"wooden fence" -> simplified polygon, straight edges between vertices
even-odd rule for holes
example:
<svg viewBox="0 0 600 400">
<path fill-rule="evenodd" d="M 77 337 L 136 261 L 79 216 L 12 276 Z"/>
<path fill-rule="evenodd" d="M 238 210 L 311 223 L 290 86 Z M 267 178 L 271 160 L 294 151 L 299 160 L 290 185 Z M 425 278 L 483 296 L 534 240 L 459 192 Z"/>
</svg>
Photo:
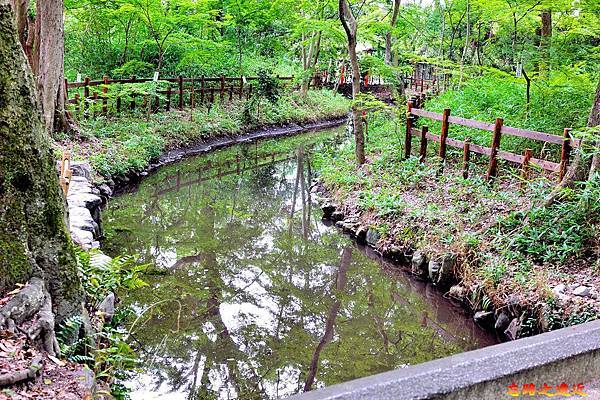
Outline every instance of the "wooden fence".
<svg viewBox="0 0 600 400">
<path fill-rule="evenodd" d="M 224 103 L 239 99 L 250 98 L 254 90 L 258 77 L 209 77 L 187 78 L 180 76 L 176 78 L 161 78 L 160 82 L 168 82 L 166 90 L 160 90 L 156 92 L 160 97 L 156 95 L 150 96 L 141 92 L 129 91 L 127 97 L 127 105 L 119 94 L 115 95 L 110 93 L 111 85 L 150 82 L 154 79 L 138 78 L 133 76 L 129 79 L 110 79 L 106 76 L 101 80 L 91 80 L 88 76 L 81 82 L 69 82 L 65 80 L 67 102 L 70 106 L 70 112 L 78 116 L 82 114 L 86 117 L 96 114 L 120 113 L 126 110 L 133 110 L 141 105 L 146 111 L 155 113 L 161 110 L 169 111 L 175 107 L 181 111 L 186 106 L 194 107 L 198 104 L 212 104 L 216 102 Z M 294 76 L 284 77 L 277 76 L 278 80 L 286 87 L 294 81 Z M 321 86 L 321 81 L 316 77 L 311 80 L 312 86 Z"/>
<path fill-rule="evenodd" d="M 498 169 L 497 162 L 498 158 L 520 165 L 522 178 L 527 179 L 530 166 L 535 165 L 544 170 L 558 173 L 559 180 L 563 178 L 568 167 L 571 150 L 580 146 L 581 140 L 572 138 L 571 137 L 569 128 L 565 128 L 563 136 L 552 135 L 547 133 L 505 126 L 502 118 L 496 118 L 495 123 L 490 123 L 458 117 L 450 116 L 450 109 L 445 109 L 441 114 L 414 107 L 412 102 L 408 102 L 405 143 L 405 159 L 411 156 L 411 140 L 413 136 L 420 137 L 419 157 L 421 161 L 425 161 L 428 140 L 439 142 L 439 156 L 445 161 L 447 146 L 463 149 L 463 177 L 468 178 L 470 157 L 471 153 L 483 154 L 489 157 L 486 180 L 497 176 Z M 501 139 L 502 135 L 507 135 L 525 138 L 546 143 L 561 145 L 560 162 L 556 163 L 552 161 L 534 158 L 532 149 L 526 149 L 522 155 L 500 150 Z M 449 124 L 453 124 L 493 132 L 490 148 L 471 143 L 471 139 L 467 137 L 464 141 L 454 139 L 449 137 Z M 439 136 L 428 132 L 428 126 L 423 126 L 420 130 L 414 128 L 416 117 L 426 118 L 441 121 L 441 131 Z"/>
</svg>

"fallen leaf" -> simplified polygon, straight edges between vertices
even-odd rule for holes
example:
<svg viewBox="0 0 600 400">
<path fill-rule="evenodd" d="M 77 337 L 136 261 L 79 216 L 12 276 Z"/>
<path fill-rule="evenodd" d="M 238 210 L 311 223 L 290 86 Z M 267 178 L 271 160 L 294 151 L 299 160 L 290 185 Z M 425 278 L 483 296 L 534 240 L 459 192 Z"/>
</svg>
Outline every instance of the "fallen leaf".
<svg viewBox="0 0 600 400">
<path fill-rule="evenodd" d="M 47 386 L 48 385 L 52 384 L 52 381 L 50 379 L 46 378 L 45 380 L 44 378 L 44 382 Z"/>
<path fill-rule="evenodd" d="M 56 365 L 61 366 L 61 367 L 66 365 L 66 362 L 63 361 L 53 356 L 49 355 L 48 354 L 48 358 L 56 364 Z"/>
</svg>

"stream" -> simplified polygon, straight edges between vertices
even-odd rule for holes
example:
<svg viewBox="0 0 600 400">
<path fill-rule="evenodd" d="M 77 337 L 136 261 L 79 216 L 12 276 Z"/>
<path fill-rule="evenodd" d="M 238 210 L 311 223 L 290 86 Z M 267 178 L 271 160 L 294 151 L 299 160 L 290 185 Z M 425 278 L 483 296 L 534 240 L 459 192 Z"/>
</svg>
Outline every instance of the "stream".
<svg viewBox="0 0 600 400">
<path fill-rule="evenodd" d="M 414 279 L 400 268 L 350 239 L 333 226 L 321 220 L 322 215 L 310 191 L 315 172 L 310 158 L 324 146 L 334 146 L 345 135 L 343 127 L 293 137 L 239 145 L 162 167 L 129 191 L 111 200 L 103 214 L 105 234 L 103 249 L 108 255 L 135 254 L 149 266 L 142 279 L 149 285 L 120 295 L 121 304 L 135 310 L 130 322 L 139 317 L 133 331 L 131 346 L 139 350 L 140 370 L 126 381 L 133 399 L 274 399 L 466 351 L 496 343 L 496 339 L 477 327 L 462 309 L 445 299 L 433 286 Z"/>
</svg>

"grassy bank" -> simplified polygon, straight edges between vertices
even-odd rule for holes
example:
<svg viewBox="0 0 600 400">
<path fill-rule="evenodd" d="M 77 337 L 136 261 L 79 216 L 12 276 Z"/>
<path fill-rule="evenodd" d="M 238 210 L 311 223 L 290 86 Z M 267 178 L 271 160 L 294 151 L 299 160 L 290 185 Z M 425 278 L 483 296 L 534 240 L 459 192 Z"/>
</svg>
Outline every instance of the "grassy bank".
<svg viewBox="0 0 600 400">
<path fill-rule="evenodd" d="M 418 249 L 430 259 L 450 253 L 458 256 L 454 269 L 456 284 L 450 293 L 477 311 L 504 310 L 519 321 L 519 336 L 585 321 L 600 315 L 599 236 L 600 183 L 597 178 L 570 191 L 567 196 L 551 207 L 536 206 L 556 184 L 556 177 L 535 171 L 531 180 L 522 181 L 516 166 L 501 161 L 499 167 L 500 175 L 492 185 L 483 180 L 488 161 L 487 157 L 474 157 L 468 179 L 463 179 L 461 172 L 461 155 L 450 151 L 444 169 L 431 142 L 425 164 L 421 164 L 416 156 L 403 160 L 404 129 L 402 112 L 389 111 L 369 117 L 369 135 L 366 148 L 368 162 L 358 169 L 355 164 L 353 140 L 349 138 L 344 146 L 317 155 L 316 166 L 322 182 L 336 203 L 340 204 L 346 221 L 354 221 L 355 226 L 370 228 L 378 233 L 376 247 L 382 252 L 410 254 Z M 457 99 L 475 108 L 479 101 L 475 89 L 476 81 L 468 83 L 461 92 L 449 92 L 430 102 L 427 108 L 434 109 L 449 107 L 456 111 L 453 115 L 491 120 L 482 116 L 490 111 L 461 113 L 459 106 L 448 99 Z M 553 120 L 554 128 L 547 125 L 526 124 L 522 118 L 510 113 L 510 107 L 500 111 L 513 126 L 538 129 L 559 130 L 561 125 L 576 127 L 583 122 L 589 108 L 586 103 L 578 114 L 566 119 L 560 116 Z M 468 132 L 473 139 L 489 146 L 491 135 L 488 131 Z M 522 152 L 525 144 L 503 142 L 501 146 Z M 468 134 L 451 125 L 450 138 Z M 501 80 L 496 85 L 510 87 L 514 82 Z M 416 138 L 412 145 L 414 156 L 418 153 L 418 142 Z M 529 118 L 539 111 L 531 105 Z"/>
<path fill-rule="evenodd" d="M 71 148 L 75 158 L 90 161 L 94 170 L 104 177 L 124 175 L 132 171 L 141 171 L 155 158 L 167 150 L 225 135 L 233 136 L 265 126 L 292 123 L 302 123 L 340 117 L 347 113 L 349 106 L 348 100 L 327 90 L 315 90 L 309 92 L 304 100 L 296 93 L 281 96 L 275 103 L 263 100 L 259 106 L 256 102 L 234 102 L 230 104 L 215 104 L 211 107 L 200 107 L 194 110 L 175 111 L 149 115 L 143 113 L 127 115 L 112 119 L 101 117 L 80 121 L 81 132 L 77 135 L 65 136 L 57 139 L 57 149 Z"/>
</svg>

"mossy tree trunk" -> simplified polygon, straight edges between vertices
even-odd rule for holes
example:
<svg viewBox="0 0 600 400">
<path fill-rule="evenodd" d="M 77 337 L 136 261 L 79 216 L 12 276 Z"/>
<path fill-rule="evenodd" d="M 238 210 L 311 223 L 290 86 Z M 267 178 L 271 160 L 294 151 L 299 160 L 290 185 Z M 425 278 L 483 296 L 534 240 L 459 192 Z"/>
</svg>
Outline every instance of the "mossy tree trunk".
<svg viewBox="0 0 600 400">
<path fill-rule="evenodd" d="M 57 131 L 65 131 L 71 126 L 64 111 L 66 96 L 64 84 L 64 33 L 63 0 L 48 0 L 35 2 L 35 18 L 29 18 L 28 13 L 30 5 L 29 0 L 10 0 L 14 8 L 19 39 L 26 54 L 32 70 L 35 77 L 41 105 L 43 120 L 48 132 Z"/>
<path fill-rule="evenodd" d="M 80 312 L 83 294 L 78 276 L 74 249 L 68 232 L 64 198 L 59 186 L 55 162 L 50 150 L 48 134 L 41 116 L 33 75 L 18 38 L 15 16 L 11 7 L 11 0 L 0 0 L 0 230 L 0 295 L 4 294 L 18 283 L 24 283 L 34 277 L 41 279 L 52 302 L 52 308 L 59 322 L 65 318 Z M 0 309 L 0 325 L 11 318 L 11 311 L 5 308 Z"/>
</svg>

